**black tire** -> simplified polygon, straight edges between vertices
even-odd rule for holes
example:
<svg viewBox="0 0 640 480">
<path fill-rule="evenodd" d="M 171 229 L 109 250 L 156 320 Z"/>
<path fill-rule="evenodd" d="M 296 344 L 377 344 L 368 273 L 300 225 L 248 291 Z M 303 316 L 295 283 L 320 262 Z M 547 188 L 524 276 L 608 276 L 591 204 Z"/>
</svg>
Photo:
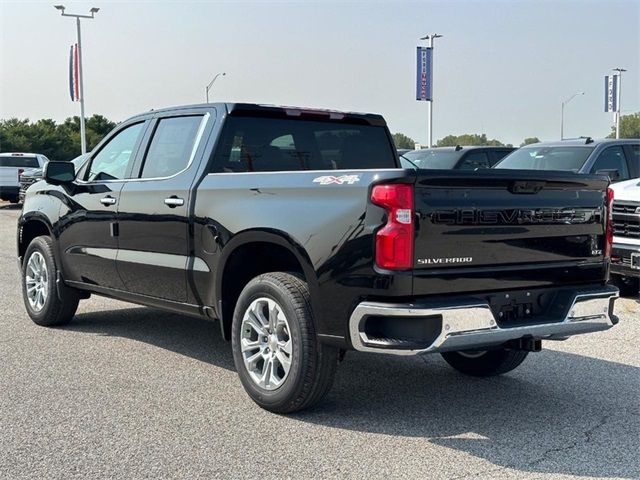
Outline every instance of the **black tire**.
<svg viewBox="0 0 640 480">
<path fill-rule="evenodd" d="M 55 285 L 58 277 L 58 270 L 52 248 L 52 239 L 48 236 L 39 236 L 32 240 L 26 251 L 22 266 L 22 288 L 23 298 L 27 312 L 34 323 L 43 326 L 58 326 L 66 324 L 73 318 L 77 309 L 81 293 L 65 285 Z M 46 275 L 41 276 L 46 279 L 46 297 L 41 308 L 31 305 L 27 293 L 27 274 L 32 275 L 34 270 L 30 270 L 29 261 L 36 252 L 40 254 L 46 266 Z"/>
<path fill-rule="evenodd" d="M 640 279 L 638 278 L 623 277 L 619 275 L 612 275 L 611 278 L 613 284 L 618 287 L 620 291 L 620 295 L 624 297 L 638 297 L 640 290 Z"/>
<path fill-rule="evenodd" d="M 445 352 L 441 355 L 449 365 L 460 372 L 471 376 L 482 377 L 497 376 L 512 371 L 522 363 L 527 356 L 529 352 L 517 350 L 502 349 L 488 350 L 483 352 Z"/>
<path fill-rule="evenodd" d="M 337 367 L 339 350 L 320 343 L 316 335 L 313 316 L 307 284 L 299 278 L 291 274 L 280 272 L 262 274 L 249 282 L 242 291 L 236 304 L 232 327 L 232 347 L 235 366 L 244 388 L 253 401 L 266 410 L 277 413 L 289 413 L 308 408 L 318 403 L 328 392 L 331 388 Z M 280 386 L 272 390 L 265 389 L 253 380 L 245 363 L 241 349 L 242 325 L 245 313 L 253 302 L 263 298 L 274 300 L 285 316 L 289 327 L 288 337 L 291 341 L 290 367 Z"/>
</svg>

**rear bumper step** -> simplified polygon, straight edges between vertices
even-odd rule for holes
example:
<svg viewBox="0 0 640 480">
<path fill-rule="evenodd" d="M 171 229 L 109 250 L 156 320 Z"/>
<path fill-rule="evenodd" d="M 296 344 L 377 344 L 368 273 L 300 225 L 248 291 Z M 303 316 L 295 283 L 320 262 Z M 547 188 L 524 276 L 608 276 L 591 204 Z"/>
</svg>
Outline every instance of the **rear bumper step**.
<svg viewBox="0 0 640 480">
<path fill-rule="evenodd" d="M 356 350 L 401 355 L 413 355 L 437 352 L 484 348 L 499 345 L 519 339 L 547 340 L 562 340 L 574 335 L 605 330 L 610 328 L 618 322 L 613 313 L 613 304 L 619 293 L 616 287 L 607 285 L 576 290 L 569 307 L 563 315 L 553 321 L 508 327 L 500 327 L 488 302 L 473 300 L 444 304 L 393 304 L 374 302 L 362 302 L 354 310 L 350 318 L 349 325 L 351 343 Z M 365 322 L 372 317 L 384 319 L 385 325 L 393 324 L 394 320 L 409 322 L 421 322 L 419 327 L 424 333 L 422 340 L 399 338 L 387 338 L 383 335 L 366 333 Z"/>
</svg>

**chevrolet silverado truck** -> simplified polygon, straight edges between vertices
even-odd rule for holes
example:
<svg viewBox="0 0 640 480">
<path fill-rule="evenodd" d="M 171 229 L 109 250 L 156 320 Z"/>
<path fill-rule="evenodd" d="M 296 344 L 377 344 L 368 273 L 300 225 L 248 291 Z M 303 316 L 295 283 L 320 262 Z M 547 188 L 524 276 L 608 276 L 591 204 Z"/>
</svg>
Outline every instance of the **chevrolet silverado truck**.
<svg viewBox="0 0 640 480">
<path fill-rule="evenodd" d="M 638 296 L 640 289 L 640 177 L 624 182 L 618 183 L 612 186 L 616 198 L 613 204 L 612 215 L 614 233 L 611 260 L 611 273 L 615 284 L 619 287 L 621 294 L 631 296 Z"/>
<path fill-rule="evenodd" d="M 48 162 L 43 180 L 28 188 L 17 234 L 24 303 L 31 320 L 42 326 L 63 325 L 71 320 L 81 299 L 96 294 L 219 322 L 222 336 L 231 342 L 236 371 L 248 395 L 260 406 L 274 412 L 291 412 L 315 405 L 329 391 L 339 362 L 347 350 L 400 355 L 440 353 L 453 368 L 473 376 L 492 376 L 512 371 L 545 340 L 563 340 L 573 335 L 606 330 L 618 322 L 612 311 L 619 289 L 608 284 L 612 238 L 611 205 L 613 198 L 606 176 L 556 172 L 505 170 L 427 170 L 402 168 L 384 119 L 379 115 L 246 104 L 217 103 L 151 111 L 120 123 L 92 152 L 77 173 L 69 162 Z"/>
</svg>

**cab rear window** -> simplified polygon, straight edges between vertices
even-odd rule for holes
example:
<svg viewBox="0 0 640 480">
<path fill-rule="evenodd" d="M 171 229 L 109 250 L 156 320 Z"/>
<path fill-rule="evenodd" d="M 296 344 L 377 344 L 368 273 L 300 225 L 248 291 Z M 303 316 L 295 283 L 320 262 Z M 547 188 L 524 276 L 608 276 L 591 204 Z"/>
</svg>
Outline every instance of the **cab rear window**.
<svg viewBox="0 0 640 480">
<path fill-rule="evenodd" d="M 16 156 L 2 156 L 0 159 L 0 167 L 9 167 L 32 168 L 38 168 L 39 166 L 38 162 L 36 157 Z"/>
<path fill-rule="evenodd" d="M 212 172 L 249 172 L 313 170 L 396 168 L 396 158 L 394 149 L 385 127 L 314 120 L 242 117 L 229 117 L 225 123 L 222 136 L 214 157 Z"/>
</svg>

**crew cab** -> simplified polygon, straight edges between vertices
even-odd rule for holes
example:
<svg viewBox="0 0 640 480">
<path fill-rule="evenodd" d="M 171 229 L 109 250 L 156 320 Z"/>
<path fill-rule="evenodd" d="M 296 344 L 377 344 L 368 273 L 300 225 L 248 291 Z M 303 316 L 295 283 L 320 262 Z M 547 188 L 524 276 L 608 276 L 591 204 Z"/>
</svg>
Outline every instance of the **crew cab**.
<svg viewBox="0 0 640 480">
<path fill-rule="evenodd" d="M 432 170 L 401 168 L 386 121 L 380 115 L 246 104 L 219 103 L 154 110 L 122 122 L 94 149 L 77 173 L 69 162 L 48 162 L 44 180 L 29 187 L 18 226 L 18 255 L 22 270 L 24 303 L 31 319 L 41 326 L 63 325 L 71 320 L 81 299 L 97 294 L 220 322 L 221 335 L 230 341 L 237 373 L 248 395 L 262 407 L 275 412 L 292 412 L 316 404 L 330 389 L 338 364 L 347 350 L 400 355 L 439 353 L 456 369 L 469 375 L 492 376 L 513 370 L 545 340 L 561 340 L 577 334 L 606 330 L 618 322 L 612 310 L 619 290 L 608 282 L 612 236 L 611 214 L 612 193 L 607 176 L 564 172 Z"/>
<path fill-rule="evenodd" d="M 26 169 L 42 168 L 48 160 L 46 156 L 38 154 L 28 153 L 0 153 L 0 200 L 16 203 L 19 201 L 19 177 Z"/>
<path fill-rule="evenodd" d="M 618 183 L 612 186 L 615 196 L 612 212 L 613 218 L 613 241 L 611 273 L 614 281 L 620 288 L 622 295 L 637 296 L 640 290 L 640 177 L 624 182 Z"/>
</svg>

